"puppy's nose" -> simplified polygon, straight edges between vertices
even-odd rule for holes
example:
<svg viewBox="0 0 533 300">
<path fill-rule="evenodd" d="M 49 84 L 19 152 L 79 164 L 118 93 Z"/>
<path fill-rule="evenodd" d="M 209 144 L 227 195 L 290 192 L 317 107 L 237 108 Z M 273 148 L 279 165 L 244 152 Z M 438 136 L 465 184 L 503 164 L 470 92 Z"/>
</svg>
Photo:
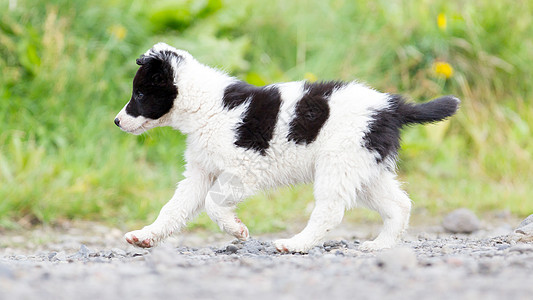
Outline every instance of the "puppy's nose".
<svg viewBox="0 0 533 300">
<path fill-rule="evenodd" d="M 114 122 L 118 127 L 120 127 L 120 120 L 117 118 L 116 119 L 115 117 Z"/>
</svg>

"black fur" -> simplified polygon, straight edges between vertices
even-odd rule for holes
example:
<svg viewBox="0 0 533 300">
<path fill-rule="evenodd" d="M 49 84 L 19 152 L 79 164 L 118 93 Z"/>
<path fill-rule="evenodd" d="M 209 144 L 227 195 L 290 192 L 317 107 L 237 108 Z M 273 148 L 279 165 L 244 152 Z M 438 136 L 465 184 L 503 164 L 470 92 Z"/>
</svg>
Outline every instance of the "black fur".
<svg viewBox="0 0 533 300">
<path fill-rule="evenodd" d="M 245 82 L 240 81 L 230 85 L 225 88 L 223 99 L 223 106 L 227 109 L 232 109 L 243 104 L 245 102 L 253 95 L 254 91 L 258 89 L 258 87 L 249 84 Z"/>
<path fill-rule="evenodd" d="M 418 123 L 420 124 L 437 122 L 453 115 L 457 110 L 460 103 L 459 99 L 452 96 L 444 96 L 428 102 L 420 104 L 407 103 L 401 100 L 397 109 L 399 115 L 402 119 L 403 124 L 413 124 Z"/>
<path fill-rule="evenodd" d="M 140 66 L 133 80 L 133 91 L 131 99 L 126 108 L 126 113 L 134 117 L 141 116 L 152 119 L 157 119 L 169 112 L 173 105 L 174 101 L 178 94 L 177 88 L 174 84 L 174 74 L 173 69 L 169 62 L 172 56 L 176 57 L 180 59 L 178 55 L 170 51 L 165 51 L 155 57 L 151 56 L 142 56 L 135 62 Z"/>
<path fill-rule="evenodd" d="M 310 144 L 315 140 L 324 124 L 328 119 L 330 110 L 328 102 L 329 98 L 335 89 L 339 89 L 345 85 L 345 83 L 336 81 L 331 81 L 329 82 L 312 83 L 306 82 L 304 85 L 304 94 L 297 104 L 295 110 L 295 116 L 291 121 L 289 125 L 289 132 L 287 137 L 289 141 L 292 141 L 298 144 Z"/>
<path fill-rule="evenodd" d="M 236 141 L 233 143 L 237 146 L 256 151 L 265 156 L 276 125 L 281 104 L 281 96 L 278 88 L 272 86 L 258 87 L 243 82 L 239 82 L 226 87 L 223 98 L 223 104 L 226 109 L 232 109 L 245 103 L 250 102 L 241 122 L 236 129 Z"/>
<path fill-rule="evenodd" d="M 421 104 L 407 103 L 400 95 L 391 95 L 389 101 L 390 105 L 388 108 L 374 112 L 373 119 L 369 126 L 370 130 L 365 134 L 364 139 L 366 148 L 372 151 L 379 153 L 380 157 L 375 159 L 379 163 L 383 161 L 390 156 L 396 156 L 400 145 L 400 130 L 403 126 L 418 123 L 428 123 L 440 121 L 454 114 L 458 108 L 459 100 L 452 96 L 445 96 L 426 103 Z"/>
</svg>

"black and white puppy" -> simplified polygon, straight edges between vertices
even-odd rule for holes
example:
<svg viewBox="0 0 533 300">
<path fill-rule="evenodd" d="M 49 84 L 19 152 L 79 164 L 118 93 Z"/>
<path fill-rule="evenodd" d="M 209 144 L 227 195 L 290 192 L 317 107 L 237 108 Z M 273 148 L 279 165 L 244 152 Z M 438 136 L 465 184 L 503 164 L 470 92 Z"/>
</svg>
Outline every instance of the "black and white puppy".
<svg viewBox="0 0 533 300">
<path fill-rule="evenodd" d="M 133 81 L 133 96 L 116 117 L 115 123 L 124 131 L 138 135 L 157 126 L 170 126 L 187 135 L 186 165 L 185 178 L 178 185 L 173 197 L 163 208 L 154 223 L 139 230 L 127 233 L 124 238 L 131 244 L 142 247 L 151 247 L 181 228 L 203 209 L 221 229 L 243 241 L 249 237 L 248 229 L 237 217 L 234 211 L 236 204 L 260 190 L 286 185 L 314 182 L 315 206 L 305 229 L 293 238 L 274 241 L 278 251 L 305 252 L 319 243 L 326 233 L 340 223 L 346 210 L 360 204 L 377 211 L 383 219 L 383 229 L 375 240 L 363 243 L 360 248 L 366 251 L 392 247 L 407 227 L 412 203 L 395 178 L 395 163 L 400 143 L 400 129 L 406 125 L 440 121 L 454 114 L 461 102 L 453 96 L 445 96 L 423 104 L 406 103 L 400 96 L 381 93 L 357 82 L 329 82 L 311 83 L 302 81 L 274 84 L 262 87 L 253 86 L 198 62 L 187 52 L 159 42 L 136 61 L 140 66 Z"/>
</svg>

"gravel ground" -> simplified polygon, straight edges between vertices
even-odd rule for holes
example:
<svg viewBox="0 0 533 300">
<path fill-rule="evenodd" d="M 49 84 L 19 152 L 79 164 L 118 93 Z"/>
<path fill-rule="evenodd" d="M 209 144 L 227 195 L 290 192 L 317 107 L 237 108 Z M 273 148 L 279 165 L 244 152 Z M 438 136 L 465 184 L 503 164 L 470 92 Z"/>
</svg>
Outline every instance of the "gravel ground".
<svg viewBox="0 0 533 300">
<path fill-rule="evenodd" d="M 166 243 L 152 250 L 133 248 L 122 241 L 122 232 L 95 224 L 76 225 L 65 228 L 39 228 L 26 232 L 1 232 L 0 251 L 0 299 L 119 299 L 123 298 L 174 299 L 206 298 L 229 299 L 234 298 L 275 299 L 321 299 L 325 298 L 396 299 L 428 298 L 439 299 L 533 299 L 533 245 L 531 236 L 515 232 L 512 225 L 487 226 L 471 235 L 445 233 L 440 226 L 410 229 L 404 241 L 397 248 L 373 253 L 358 251 L 359 243 L 376 233 L 376 227 L 353 229 L 341 228 L 331 233 L 330 240 L 306 254 L 278 254 L 270 242 L 272 236 L 260 236 L 243 243 L 234 241 L 222 234 L 202 233 L 184 233 L 172 238 Z"/>
</svg>

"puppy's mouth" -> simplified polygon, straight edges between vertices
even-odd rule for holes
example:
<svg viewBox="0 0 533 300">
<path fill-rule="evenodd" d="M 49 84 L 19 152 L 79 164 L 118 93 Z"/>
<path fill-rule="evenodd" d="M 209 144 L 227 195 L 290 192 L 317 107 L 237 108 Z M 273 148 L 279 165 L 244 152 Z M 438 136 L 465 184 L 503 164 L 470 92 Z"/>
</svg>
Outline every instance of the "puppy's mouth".
<svg viewBox="0 0 533 300">
<path fill-rule="evenodd" d="M 136 128 L 131 129 L 129 128 L 125 128 L 121 126 L 119 126 L 121 130 L 135 135 L 139 135 L 145 132 L 150 128 L 148 124 L 149 120 L 147 121 L 146 121 L 138 127 Z"/>
<path fill-rule="evenodd" d="M 116 117 L 114 121 L 115 125 L 117 125 L 122 131 L 136 135 L 139 135 L 150 129 L 151 129 L 160 125 L 160 120 L 158 119 L 154 120 L 140 115 L 135 117 L 129 115 L 126 113 L 124 108 Z"/>
</svg>

